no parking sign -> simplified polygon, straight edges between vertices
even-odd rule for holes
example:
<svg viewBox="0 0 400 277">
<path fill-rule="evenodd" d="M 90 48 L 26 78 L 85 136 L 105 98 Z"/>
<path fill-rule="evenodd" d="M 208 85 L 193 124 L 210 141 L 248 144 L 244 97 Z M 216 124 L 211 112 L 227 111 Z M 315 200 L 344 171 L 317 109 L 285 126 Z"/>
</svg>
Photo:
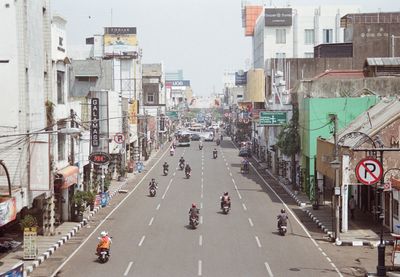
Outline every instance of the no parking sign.
<svg viewBox="0 0 400 277">
<path fill-rule="evenodd" d="M 377 160 L 377 159 L 370 157 L 362 159 L 357 165 L 355 171 L 357 179 L 362 183 L 366 185 L 376 184 L 381 179 L 383 172 L 382 164 Z"/>
</svg>

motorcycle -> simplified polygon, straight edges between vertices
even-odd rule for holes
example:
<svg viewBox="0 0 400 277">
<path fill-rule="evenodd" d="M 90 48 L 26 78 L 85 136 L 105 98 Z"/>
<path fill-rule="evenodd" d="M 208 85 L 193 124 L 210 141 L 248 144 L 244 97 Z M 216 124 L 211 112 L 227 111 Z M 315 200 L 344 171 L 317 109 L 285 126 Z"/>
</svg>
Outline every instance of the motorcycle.
<svg viewBox="0 0 400 277">
<path fill-rule="evenodd" d="M 279 233 L 281 236 L 285 236 L 285 235 L 287 231 L 287 224 L 281 224 L 279 227 Z"/>
<path fill-rule="evenodd" d="M 228 214 L 230 209 L 229 205 L 226 201 L 224 204 L 223 202 L 222 211 L 224 214 Z"/>
<path fill-rule="evenodd" d="M 203 146 L 201 145 L 199 145 L 199 150 L 202 150 L 203 148 Z"/>
<path fill-rule="evenodd" d="M 192 215 L 191 214 L 189 221 L 190 226 L 194 229 L 196 229 L 196 227 L 197 227 L 199 223 L 198 216 Z"/>
<path fill-rule="evenodd" d="M 156 195 L 156 187 L 152 186 L 151 188 L 150 186 L 149 193 L 151 197 L 155 197 Z"/>
<path fill-rule="evenodd" d="M 179 164 L 180 169 L 183 170 L 185 165 L 183 162 Z"/>
<path fill-rule="evenodd" d="M 110 254 L 109 249 L 99 249 L 101 250 L 97 253 L 98 257 L 98 261 L 101 263 L 105 263 L 109 260 Z"/>
<path fill-rule="evenodd" d="M 191 175 L 191 173 L 192 172 L 188 171 L 186 173 L 185 171 L 186 178 L 189 179 Z"/>
<path fill-rule="evenodd" d="M 174 156 L 174 150 L 171 149 L 170 152 L 170 156 Z"/>
<path fill-rule="evenodd" d="M 163 173 L 166 177 L 168 174 L 168 170 L 169 172 L 168 168 L 164 168 L 163 171 Z"/>
<path fill-rule="evenodd" d="M 217 157 L 217 152 L 213 152 L 213 158 L 216 159 Z"/>
<path fill-rule="evenodd" d="M 242 164 L 241 167 L 241 173 L 249 173 L 249 165 L 247 164 Z"/>
<path fill-rule="evenodd" d="M 217 139 L 216 141 L 216 145 L 219 146 L 220 144 L 220 139 Z"/>
</svg>

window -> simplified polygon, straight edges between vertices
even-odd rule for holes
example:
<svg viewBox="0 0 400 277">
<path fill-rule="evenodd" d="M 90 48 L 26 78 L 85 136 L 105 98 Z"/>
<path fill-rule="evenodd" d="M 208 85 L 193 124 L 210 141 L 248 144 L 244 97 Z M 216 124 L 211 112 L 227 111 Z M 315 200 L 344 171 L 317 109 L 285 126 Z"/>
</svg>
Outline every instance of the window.
<svg viewBox="0 0 400 277">
<path fill-rule="evenodd" d="M 59 37 L 59 46 L 63 46 L 63 38 L 61 37 Z"/>
<path fill-rule="evenodd" d="M 396 219 L 400 218 L 399 217 L 399 201 L 395 199 L 393 199 L 393 217 Z"/>
<path fill-rule="evenodd" d="M 65 73 L 61 71 L 57 71 L 57 103 L 60 104 L 64 104 L 64 77 Z"/>
<path fill-rule="evenodd" d="M 147 96 L 147 102 L 150 103 L 154 103 L 154 93 L 148 93 Z"/>
<path fill-rule="evenodd" d="M 314 29 L 305 29 L 305 44 L 307 45 L 314 44 Z"/>
<path fill-rule="evenodd" d="M 286 53 L 276 53 L 276 58 L 280 59 L 281 57 L 282 59 L 286 58 Z"/>
<path fill-rule="evenodd" d="M 58 161 L 65 160 L 65 152 L 66 138 L 66 134 L 64 134 L 58 133 Z"/>
<path fill-rule="evenodd" d="M 323 43 L 332 43 L 333 41 L 333 29 L 323 29 Z"/>
<path fill-rule="evenodd" d="M 312 52 L 305 52 L 304 54 L 304 58 L 314 58 L 314 53 Z"/>
<path fill-rule="evenodd" d="M 286 44 L 286 29 L 276 29 L 276 43 L 279 44 Z"/>
</svg>

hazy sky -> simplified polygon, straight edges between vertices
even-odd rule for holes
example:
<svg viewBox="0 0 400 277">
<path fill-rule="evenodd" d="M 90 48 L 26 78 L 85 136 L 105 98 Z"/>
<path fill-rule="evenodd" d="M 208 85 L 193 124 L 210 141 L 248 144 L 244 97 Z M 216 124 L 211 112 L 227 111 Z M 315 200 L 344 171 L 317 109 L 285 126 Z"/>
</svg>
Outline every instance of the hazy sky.
<svg viewBox="0 0 400 277">
<path fill-rule="evenodd" d="M 80 0 L 51 0 L 53 10 L 67 19 L 67 37 L 68 45 L 84 44 L 86 37 L 103 33 L 103 27 L 110 26 L 112 17 L 112 26 L 122 27 L 126 26 L 137 27 L 137 33 L 140 46 L 143 50 L 143 63 L 155 63 L 162 62 L 167 70 L 183 69 L 185 78 L 190 80 L 195 94 L 202 95 L 207 95 L 215 91 L 220 92 L 222 88 L 222 78 L 224 70 L 228 69 L 235 70 L 245 68 L 249 63 L 251 55 L 251 37 L 244 37 L 244 32 L 241 26 L 241 0 Z M 360 12 L 391 11 L 400 11 L 400 0 L 295 0 L 289 1 L 265 0 L 266 5 L 282 6 L 289 2 L 292 6 L 307 5 L 317 6 L 327 4 L 340 6 L 348 4 L 360 6 Z M 258 0 L 247 0 L 252 3 L 264 3 Z"/>
</svg>

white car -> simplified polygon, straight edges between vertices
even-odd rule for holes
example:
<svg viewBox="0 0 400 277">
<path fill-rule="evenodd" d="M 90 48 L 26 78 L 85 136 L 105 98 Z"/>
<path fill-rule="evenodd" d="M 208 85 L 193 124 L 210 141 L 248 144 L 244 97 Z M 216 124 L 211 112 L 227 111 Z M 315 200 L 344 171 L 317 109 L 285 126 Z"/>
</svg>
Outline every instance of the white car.
<svg viewBox="0 0 400 277">
<path fill-rule="evenodd" d="M 213 141 L 214 139 L 214 137 L 213 133 L 209 132 L 210 133 L 206 133 L 204 136 L 204 141 Z"/>
</svg>

